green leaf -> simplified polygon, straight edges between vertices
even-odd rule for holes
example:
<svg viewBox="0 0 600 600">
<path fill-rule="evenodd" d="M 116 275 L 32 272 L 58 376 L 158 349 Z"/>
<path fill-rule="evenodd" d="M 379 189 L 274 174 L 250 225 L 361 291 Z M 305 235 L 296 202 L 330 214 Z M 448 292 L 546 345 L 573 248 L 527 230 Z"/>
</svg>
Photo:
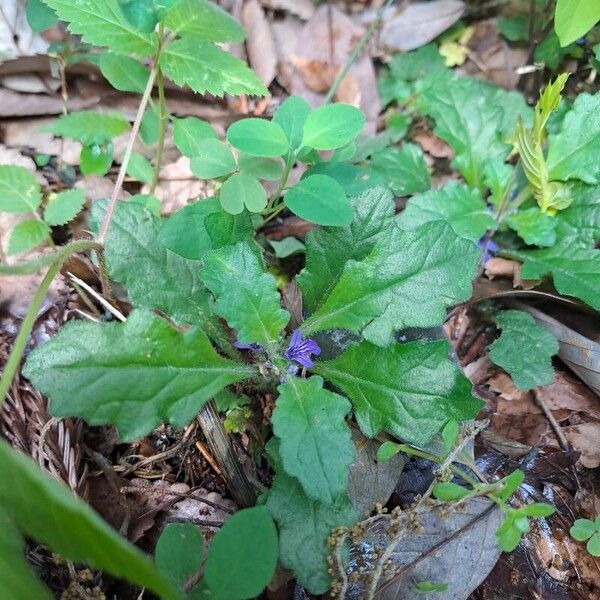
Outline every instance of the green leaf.
<svg viewBox="0 0 600 600">
<path fill-rule="evenodd" d="M 596 557 L 600 556 L 600 532 L 597 532 L 590 538 L 586 545 L 586 549 L 591 555 Z"/>
<path fill-rule="evenodd" d="M 292 151 L 297 151 L 302 144 L 304 133 L 304 126 L 308 115 L 312 113 L 312 107 L 302 98 L 298 96 L 289 96 L 277 109 L 273 117 L 273 122 L 277 123 L 283 130 L 289 140 Z"/>
<path fill-rule="evenodd" d="M 52 197 L 46 206 L 44 213 L 44 219 L 47 224 L 53 226 L 64 225 L 76 217 L 82 208 L 85 202 L 85 191 L 82 189 L 73 189 L 61 192 Z"/>
<path fill-rule="evenodd" d="M 118 202 L 105 243 L 105 255 L 108 273 L 112 279 L 124 285 L 127 289 L 129 298 L 133 305 L 139 308 L 158 309 L 180 323 L 193 324 L 203 321 L 207 314 L 208 292 L 201 283 L 199 277 L 199 263 L 185 259 L 166 248 L 160 241 L 162 221 L 141 205 L 136 203 Z M 96 230 L 103 217 L 106 203 L 102 201 L 94 203 L 92 210 L 92 219 Z"/>
<path fill-rule="evenodd" d="M 352 346 L 336 359 L 317 363 L 315 370 L 339 387 L 353 403 L 357 420 L 363 433 L 368 437 L 374 437 L 383 430 L 389 431 L 401 439 L 417 445 L 424 445 L 438 432 L 449 419 L 460 421 L 474 417 L 481 408 L 482 402 L 472 396 L 470 382 L 450 360 L 448 343 L 444 340 L 433 342 L 412 342 L 381 348 L 367 342 Z"/>
<path fill-rule="evenodd" d="M 554 29 L 551 29 L 543 40 L 538 43 L 535 49 L 533 58 L 536 63 L 540 63 L 550 70 L 555 71 L 559 69 L 566 57 L 570 56 L 576 58 L 581 58 L 583 55 L 583 49 L 574 43 L 562 48 L 559 39 Z"/>
<path fill-rule="evenodd" d="M 405 144 L 400 148 L 389 148 L 373 154 L 370 164 L 374 170 L 385 178 L 394 194 L 398 196 L 406 196 L 429 190 L 431 186 L 431 181 L 429 171 L 424 159 L 423 151 L 416 144 Z"/>
<path fill-rule="evenodd" d="M 532 208 L 521 210 L 507 216 L 503 221 L 513 230 L 529 245 L 544 246 L 553 246 L 556 242 L 556 227 L 558 222 L 556 218 L 542 212 L 536 206 Z"/>
<path fill-rule="evenodd" d="M 390 441 L 386 441 L 378 448 L 376 457 L 378 462 L 385 462 L 389 461 L 392 457 L 396 456 L 401 450 L 400 445 Z"/>
<path fill-rule="evenodd" d="M 525 478 L 523 471 L 517 469 L 501 480 L 505 486 L 504 491 L 496 493 L 496 497 L 503 502 L 506 502 L 523 483 Z"/>
<path fill-rule="evenodd" d="M 18 599 L 52 600 L 53 596 L 50 592 L 39 580 L 25 557 L 25 544 L 18 530 L 0 505 L 0 597 Z"/>
<path fill-rule="evenodd" d="M 127 174 L 135 180 L 145 183 L 149 185 L 152 184 L 154 177 L 154 169 L 148 159 L 141 154 L 134 151 L 131 155 L 127 170 Z"/>
<path fill-rule="evenodd" d="M 343 189 L 347 196 L 358 196 L 364 192 L 376 187 L 387 187 L 387 182 L 384 176 L 380 173 L 369 167 L 355 165 L 342 162 L 329 162 L 319 162 L 309 169 L 303 174 L 303 178 L 315 175 L 325 175 L 335 180 Z"/>
<path fill-rule="evenodd" d="M 147 194 L 137 194 L 128 198 L 128 202 L 133 203 L 137 203 L 143 206 L 149 210 L 153 214 L 158 217 L 160 217 L 161 210 L 162 206 L 160 200 L 156 196 Z"/>
<path fill-rule="evenodd" d="M 488 161 L 484 167 L 484 176 L 483 180 L 486 187 L 491 191 L 487 201 L 497 208 L 501 205 L 505 195 L 511 191 L 507 188 L 512 187 L 515 168 L 508 164 L 500 161 Z"/>
<path fill-rule="evenodd" d="M 525 312 L 514 310 L 509 310 L 501 312 L 496 318 L 497 322 L 502 331 L 501 335 L 490 347 L 489 356 L 492 361 L 509 373 L 517 388 L 526 390 L 550 384 L 554 378 L 554 371 L 550 358 L 559 351 L 559 343 L 549 330 L 536 322 L 532 316 Z"/>
<path fill-rule="evenodd" d="M 335 328 L 348 329 L 357 333 L 361 332 L 365 339 L 382 346 L 389 345 L 395 330 L 407 327 L 428 327 L 442 324 L 446 309 L 471 297 L 472 283 L 480 258 L 480 249 L 469 240 L 458 237 L 447 223 L 436 221 L 408 231 L 393 229 L 378 242 L 371 253 L 363 261 L 347 263 L 339 280 L 316 313 L 304 323 L 303 330 L 307 333 Z"/>
<path fill-rule="evenodd" d="M 183 155 L 191 158 L 197 156 L 202 153 L 201 141 L 207 139 L 217 139 L 217 134 L 209 123 L 203 120 L 193 117 L 189 117 L 184 119 L 173 119 L 173 140 L 175 145 Z"/>
<path fill-rule="evenodd" d="M 263 505 L 257 507 L 241 510 L 228 519 L 215 536 L 211 544 L 205 571 L 205 581 L 211 592 L 211 597 L 220 600 L 242 600 L 256 597 L 262 592 L 269 582 L 276 568 L 279 552 L 276 528 L 268 511 Z"/>
<path fill-rule="evenodd" d="M 160 241 L 168 249 L 188 259 L 197 260 L 204 258 L 207 253 L 223 246 L 236 243 L 240 241 L 252 239 L 253 229 L 250 216 L 247 212 L 234 216 L 223 213 L 218 198 L 212 198 L 196 202 L 183 208 L 166 220 L 160 232 Z M 219 218 L 219 223 L 213 224 L 210 219 Z"/>
<path fill-rule="evenodd" d="M 273 249 L 276 257 L 279 258 L 286 258 L 293 255 L 304 253 L 306 249 L 305 245 L 296 238 L 294 237 L 287 237 L 280 240 L 267 240 Z"/>
<path fill-rule="evenodd" d="M 529 38 L 529 18 L 524 15 L 515 15 L 517 16 L 505 17 L 499 17 L 497 21 L 498 29 L 502 36 L 512 42 L 516 42 L 527 41 Z"/>
<path fill-rule="evenodd" d="M 439 220 L 445 221 L 450 225 L 457 235 L 476 242 L 481 238 L 488 229 L 495 229 L 495 220 L 485 205 L 480 192 L 456 181 L 452 181 L 441 188 L 416 196 L 409 200 L 405 208 L 398 217 L 397 222 L 402 229 L 411 229 L 428 222 Z"/>
<path fill-rule="evenodd" d="M 226 12 L 211 2 L 204 0 L 180 0 L 169 11 L 164 21 L 165 26 L 176 35 L 189 35 L 197 40 L 219 42 L 242 42 L 246 35 L 241 25 Z"/>
<path fill-rule="evenodd" d="M 443 442 L 445 454 L 449 454 L 456 444 L 459 437 L 460 431 L 460 426 L 458 422 L 454 420 L 450 420 L 443 428 L 441 432 L 441 437 Z"/>
<path fill-rule="evenodd" d="M 52 123 L 41 128 L 41 130 L 59 136 L 76 140 L 86 144 L 103 143 L 107 142 L 129 130 L 129 123 L 120 113 L 103 113 L 91 111 L 81 111 L 61 116 Z"/>
<path fill-rule="evenodd" d="M 389 64 L 391 72 L 396 78 L 413 82 L 423 78 L 428 74 L 433 72 L 446 70 L 443 58 L 439 53 L 438 46 L 434 43 L 430 43 L 414 51 L 405 53 L 398 53 L 393 56 Z"/>
<path fill-rule="evenodd" d="M 332 530 L 344 526 L 352 526 L 357 520 L 356 512 L 347 497 L 340 499 L 336 504 L 332 505 L 310 499 L 304 492 L 299 482 L 280 471 L 274 478 L 272 487 L 268 494 L 267 507 L 279 525 L 280 539 L 280 559 L 283 566 L 292 569 L 299 583 L 311 593 L 320 594 L 327 592 L 332 581 L 327 571 L 328 567 L 327 559 L 330 553 L 327 540 Z"/>
<path fill-rule="evenodd" d="M 77 562 L 84 562 L 98 570 L 104 570 L 116 577 L 123 578 L 140 586 L 147 587 L 166 600 L 179 600 L 179 596 L 156 571 L 152 562 L 108 525 L 84 502 L 80 500 L 69 490 L 45 473 L 28 458 L 12 449 L 5 440 L 0 440 L 0 506 L 6 510 L 12 520 L 25 535 L 50 548 L 65 559 Z M 42 598 L 37 595 L 28 598 Z"/>
<path fill-rule="evenodd" d="M 571 179 L 579 179 L 589 184 L 595 184 L 600 183 L 600 166 L 597 160 L 597 155 L 600 150 L 600 95 L 580 94 L 576 98 L 572 109 L 565 117 L 559 133 L 549 138 L 547 163 L 550 179 L 564 181 Z"/>
<path fill-rule="evenodd" d="M 32 30 L 38 33 L 44 32 L 57 24 L 58 20 L 56 13 L 41 0 L 27 0 L 26 7 L 26 14 L 28 23 Z"/>
<path fill-rule="evenodd" d="M 159 20 L 158 15 L 152 0 L 118 0 L 123 13 L 129 24 L 137 31 L 143 33 L 153 33 Z"/>
<path fill-rule="evenodd" d="M 280 159 L 260 157 L 253 156 L 240 152 L 237 163 L 239 171 L 246 175 L 260 179 L 271 181 L 279 181 L 283 171 L 283 165 Z"/>
<path fill-rule="evenodd" d="M 67 325 L 49 342 L 37 348 L 28 358 L 24 372 L 37 388 L 51 399 L 51 412 L 56 417 L 75 416 L 83 418 L 91 425 L 114 424 L 123 440 L 130 441 L 147 434 L 165 420 L 179 429 L 187 424 L 213 395 L 227 385 L 253 376 L 253 368 L 221 358 L 212 347 L 206 334 L 196 327 L 182 333 L 148 310 L 132 311 L 126 323 L 104 323 L 72 322 Z"/>
<path fill-rule="evenodd" d="M 114 148 L 112 143 L 92 143 L 83 147 L 80 156 L 80 168 L 83 175 L 96 175 L 103 176 L 109 171 L 113 160 Z"/>
<path fill-rule="evenodd" d="M 349 226 L 330 228 L 317 228 L 308 233 L 306 240 L 306 266 L 297 279 L 303 293 L 304 304 L 310 313 L 315 312 L 336 285 L 343 271 L 345 264 L 350 260 L 358 261 L 364 259 L 374 247 L 376 242 L 381 239 L 385 230 L 392 226 L 394 219 L 394 204 L 391 192 L 380 187 L 368 190 L 356 197 L 349 199 L 354 213 L 352 221 Z"/>
<path fill-rule="evenodd" d="M 155 561 L 158 572 L 176 589 L 183 593 L 185 583 L 200 570 L 204 552 L 204 543 L 203 538 L 197 526 L 191 523 L 168 523 L 162 532 L 157 543 L 155 553 Z"/>
<path fill-rule="evenodd" d="M 10 256 L 26 252 L 38 246 L 48 239 L 50 234 L 50 229 L 44 222 L 37 219 L 28 219 L 20 222 L 14 227 L 11 233 L 8 246 L 7 253 Z"/>
<path fill-rule="evenodd" d="M 102 54 L 99 59 L 99 66 L 103 75 L 115 89 L 125 92 L 142 93 L 146 86 L 149 76 L 149 71 L 147 67 L 136 60 L 132 58 L 107 52 Z"/>
<path fill-rule="evenodd" d="M 162 53 L 160 59 L 160 64 L 165 73 L 172 81 L 180 86 L 188 85 L 194 92 L 201 94 L 208 93 L 220 97 L 226 93 L 232 95 L 245 94 L 263 96 L 267 94 L 265 86 L 249 67 L 245 63 L 222 50 L 210 42 L 200 42 L 192 37 L 185 37 L 169 44 Z"/>
<path fill-rule="evenodd" d="M 433 490 L 433 496 L 439 500 L 446 502 L 454 502 L 462 499 L 468 496 L 471 492 L 470 490 L 451 482 L 441 482 L 434 485 Z"/>
<path fill-rule="evenodd" d="M 527 505 L 520 509 L 521 513 L 527 516 L 534 517 L 546 517 L 550 516 L 555 513 L 555 509 L 552 505 L 545 503 L 534 503 Z"/>
<path fill-rule="evenodd" d="M 289 377 L 287 382 L 278 387 L 279 395 L 272 418 L 274 434 L 280 439 L 280 453 L 285 471 L 299 480 L 305 492 L 310 498 L 331 504 L 346 494 L 348 482 L 348 468 L 355 460 L 355 452 L 349 428 L 344 419 L 351 410 L 350 401 L 323 388 L 323 378 L 316 376 L 307 379 Z"/>
<path fill-rule="evenodd" d="M 32 173 L 23 167 L 7 165 L 0 165 L 0 211 L 12 213 L 22 213 L 35 212 L 41 203 L 42 197 L 40 187 Z"/>
<path fill-rule="evenodd" d="M 600 2 L 597 0 L 558 0 L 556 4 L 555 15 L 555 29 L 562 46 L 566 46 L 575 41 L 584 35 L 600 21 Z"/>
<path fill-rule="evenodd" d="M 120 8 L 118 0 L 78 0 L 74 2 L 70 0 L 43 0 L 47 5 L 56 11 L 60 19 L 69 23 L 69 29 L 72 33 L 81 35 L 86 43 L 97 46 L 106 46 L 115 52 L 125 54 L 132 54 L 145 57 L 154 54 L 156 43 L 156 35 L 138 32 L 128 21 Z"/>
<path fill-rule="evenodd" d="M 600 187 L 581 184 L 576 184 L 570 187 L 570 193 L 573 199 L 572 204 L 566 209 L 559 212 L 555 215 L 557 238 L 561 240 L 569 240 L 570 245 L 576 245 L 582 247 L 593 248 L 600 239 Z"/>
<path fill-rule="evenodd" d="M 227 132 L 227 140 L 231 145 L 237 149 L 253 156 L 264 157 L 278 157 L 287 153 L 289 149 L 289 141 L 283 129 L 275 122 L 257 118 L 247 118 L 239 120 L 231 125 Z"/>
<path fill-rule="evenodd" d="M 341 148 L 356 138 L 361 131 L 365 123 L 365 116 L 359 109 L 347 104 L 327 104 L 308 114 L 305 120 L 302 145 L 319 150 L 330 150 Z"/>
<path fill-rule="evenodd" d="M 415 583 L 415 590 L 421 593 L 442 592 L 446 591 L 450 585 L 446 583 L 433 583 L 429 581 L 420 581 Z"/>
<path fill-rule="evenodd" d="M 145 112 L 141 122 L 139 135 L 144 145 L 149 146 L 157 142 L 160 134 L 160 116 L 158 112 L 158 106 L 149 107 Z"/>
<path fill-rule="evenodd" d="M 225 211 L 231 214 L 236 215 L 242 212 L 246 208 L 253 213 L 259 213 L 264 210 L 267 204 L 267 194 L 265 189 L 257 179 L 241 173 L 235 173 L 223 183 L 219 193 L 221 205 Z"/>
<path fill-rule="evenodd" d="M 498 543 L 501 549 L 505 552 L 512 552 L 518 545 L 523 535 L 521 531 L 511 523 L 509 525 L 503 528 L 502 526 L 497 530 L 496 535 L 498 538 Z"/>
<path fill-rule="evenodd" d="M 232 154 L 227 145 L 219 140 L 211 138 L 205 138 L 197 141 L 195 152 L 197 153 L 190 159 L 190 167 L 194 175 L 202 179 L 211 179 L 228 175 L 236 170 L 236 163 Z"/>
<path fill-rule="evenodd" d="M 200 275 L 202 280 L 215 296 L 214 312 L 225 319 L 229 325 L 237 330 L 238 341 L 245 343 L 257 343 L 268 349 L 277 344 L 281 332 L 290 319 L 289 313 L 281 308 L 279 295 L 274 277 L 266 272 L 261 258 L 247 242 L 241 242 L 233 246 L 227 246 L 211 253 L 204 259 L 204 266 Z"/>
<path fill-rule="evenodd" d="M 344 226 L 349 225 L 352 219 L 352 208 L 341 186 L 333 178 L 323 175 L 311 175 L 304 178 L 287 192 L 284 198 L 285 205 L 295 214 L 305 220 L 319 225 L 338 226 Z"/>
<path fill-rule="evenodd" d="M 600 311 L 600 295 L 598 291 L 600 287 L 600 250 L 579 247 L 566 240 L 562 241 L 551 248 L 527 251 L 511 251 L 510 256 L 523 261 L 521 276 L 525 279 L 536 279 L 551 275 L 556 289 L 559 293 L 578 298 Z"/>
</svg>

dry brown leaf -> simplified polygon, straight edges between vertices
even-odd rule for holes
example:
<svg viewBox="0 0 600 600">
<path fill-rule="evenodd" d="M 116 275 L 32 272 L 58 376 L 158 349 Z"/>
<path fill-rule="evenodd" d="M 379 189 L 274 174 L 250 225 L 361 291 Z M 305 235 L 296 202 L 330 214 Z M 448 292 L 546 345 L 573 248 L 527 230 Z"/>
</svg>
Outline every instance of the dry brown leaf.
<svg viewBox="0 0 600 600">
<path fill-rule="evenodd" d="M 310 19 L 314 13 L 315 7 L 311 0 L 261 0 L 261 2 L 265 7 L 273 9 L 286 11 L 305 20 Z"/>
<path fill-rule="evenodd" d="M 250 65 L 267 87 L 271 84 L 276 75 L 277 55 L 274 38 L 268 21 L 258 0 L 246 0 L 242 10 L 242 23 L 247 33 L 246 48 Z"/>
<path fill-rule="evenodd" d="M 496 278 L 507 278 L 513 280 L 513 287 L 517 288 L 522 286 L 522 282 L 520 274 L 521 264 L 517 261 L 512 260 L 499 257 L 493 257 L 485 263 L 485 273 L 488 278 L 492 280 Z"/>
<path fill-rule="evenodd" d="M 434 135 L 431 131 L 425 130 L 421 130 L 413 135 L 413 140 L 422 147 L 423 151 L 435 158 L 453 159 L 454 153 L 451 147 L 441 139 Z"/>
<path fill-rule="evenodd" d="M 536 389 L 536 392 L 541 398 L 546 406 L 553 412 L 563 409 L 575 412 L 583 413 L 588 419 L 596 420 L 600 420 L 600 399 L 586 386 L 574 377 L 566 373 L 557 371 L 553 384 Z"/>
<path fill-rule="evenodd" d="M 597 440 L 600 440 L 600 421 L 590 421 L 592 422 L 563 427 L 561 429 L 565 437 L 573 449 L 581 453 L 579 460 L 584 467 L 591 468 L 596 468 L 600 466 L 600 445 Z"/>
<path fill-rule="evenodd" d="M 33 32 L 28 24 L 25 9 L 25 3 L 20 0 L 2 0 L 2 10 L 0 14 L 0 55 L 4 60 L 21 56 L 28 56 L 38 54 L 44 54 L 48 48 L 48 44 L 40 35 Z"/>
</svg>

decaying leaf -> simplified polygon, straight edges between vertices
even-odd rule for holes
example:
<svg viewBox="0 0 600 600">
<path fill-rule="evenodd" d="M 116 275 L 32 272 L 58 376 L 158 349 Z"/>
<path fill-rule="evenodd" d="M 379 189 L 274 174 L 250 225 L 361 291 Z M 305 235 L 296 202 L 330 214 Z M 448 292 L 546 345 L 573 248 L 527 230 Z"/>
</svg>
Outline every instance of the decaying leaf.
<svg viewBox="0 0 600 600">
<path fill-rule="evenodd" d="M 277 55 L 274 38 L 269 23 L 266 18 L 263 10 L 258 0 L 250 0 L 244 3 L 242 11 L 242 23 L 247 33 L 246 48 L 250 65 L 266 86 L 270 85 L 276 75 Z"/>
</svg>

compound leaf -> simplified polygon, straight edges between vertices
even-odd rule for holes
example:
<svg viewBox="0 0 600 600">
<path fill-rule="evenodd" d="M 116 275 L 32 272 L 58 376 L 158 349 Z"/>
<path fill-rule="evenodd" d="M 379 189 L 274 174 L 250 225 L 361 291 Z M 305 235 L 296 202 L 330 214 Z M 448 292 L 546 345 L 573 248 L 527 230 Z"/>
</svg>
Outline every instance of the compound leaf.
<svg viewBox="0 0 600 600">
<path fill-rule="evenodd" d="M 92 425 L 114 424 L 125 441 L 134 440 L 148 433 L 165 421 L 179 428 L 187 424 L 210 398 L 225 386 L 253 376 L 253 368 L 223 358 L 216 353 L 205 333 L 197 327 L 181 332 L 148 310 L 132 311 L 126 323 L 103 323 L 73 322 L 68 324 L 50 341 L 36 349 L 28 358 L 24 372 L 37 388 L 50 398 L 52 415 L 59 417 L 79 416 Z"/>
<path fill-rule="evenodd" d="M 304 125 L 308 116 L 313 110 L 306 100 L 298 96 L 290 96 L 277 108 L 272 120 L 282 128 L 290 142 L 291 148 L 295 151 L 299 149 L 302 144 L 304 132 Z"/>
<path fill-rule="evenodd" d="M 280 157 L 288 152 L 290 143 L 284 131 L 276 122 L 258 118 L 247 118 L 239 120 L 231 125 L 227 132 L 227 141 L 235 148 L 250 155 L 260 157 Z"/>
<path fill-rule="evenodd" d="M 557 353 L 559 349 L 558 341 L 545 327 L 537 323 L 532 316 L 527 313 L 516 310 L 508 310 L 500 313 L 496 318 L 498 324 L 502 331 L 500 337 L 491 344 L 489 354 L 490 360 L 508 372 L 517 388 L 525 391 L 536 387 L 550 384 L 554 378 L 554 372 L 550 358 Z"/>
<path fill-rule="evenodd" d="M 492 215 L 487 209 L 479 191 L 454 181 L 441 188 L 416 196 L 409 200 L 405 208 L 398 217 L 397 221 L 400 228 L 405 229 L 411 229 L 425 223 L 438 220 L 442 220 L 448 222 L 456 234 L 476 242 L 482 237 L 486 230 L 495 228 L 495 221 Z"/>
<path fill-rule="evenodd" d="M 480 251 L 474 243 L 456 235 L 449 224 L 437 221 L 424 224 L 415 229 L 406 231 L 394 228 L 378 242 L 370 254 L 361 262 L 351 261 L 346 264 L 340 279 L 317 312 L 304 323 L 303 330 L 307 333 L 328 329 L 341 328 L 362 333 L 365 339 L 382 346 L 389 344 L 395 330 L 407 327 L 427 327 L 442 324 L 446 308 L 470 298 L 473 280 L 480 257 Z"/>
<path fill-rule="evenodd" d="M 149 75 L 149 71 L 147 67 L 136 60 L 129 57 L 107 52 L 101 55 L 99 59 L 99 66 L 103 75 L 115 89 L 125 92 L 142 93 L 147 85 Z"/>
<path fill-rule="evenodd" d="M 47 203 L 44 213 L 44 220 L 48 225 L 55 226 L 64 225 L 73 219 L 81 210 L 85 201 L 85 191 L 82 189 L 73 189 L 58 193 Z"/>
<path fill-rule="evenodd" d="M 353 403 L 357 420 L 364 434 L 369 437 L 373 437 L 383 430 L 390 431 L 401 439 L 417 445 L 425 445 L 450 420 L 458 421 L 473 418 L 482 407 L 482 403 L 471 395 L 471 384 L 449 358 L 449 344 L 444 340 L 432 342 L 415 342 L 396 344 L 383 349 L 367 342 L 352 346 L 340 356 L 330 361 L 318 362 L 315 370 L 332 382 L 347 395 Z"/>
<path fill-rule="evenodd" d="M 203 120 L 193 117 L 173 119 L 173 139 L 174 143 L 181 153 L 186 156 L 191 158 L 199 155 L 202 151 L 202 147 L 199 142 L 208 138 L 217 139 L 217 134 L 209 123 Z"/>
<path fill-rule="evenodd" d="M 259 213 L 264 210 L 267 204 L 267 194 L 265 189 L 257 179 L 246 174 L 242 173 L 235 173 L 223 183 L 219 193 L 220 201 L 222 206 L 225 211 L 231 214 L 236 215 L 242 212 L 245 208 L 252 213 Z"/>
<path fill-rule="evenodd" d="M 360 110 L 350 104 L 327 104 L 308 114 L 304 123 L 303 140 L 302 145 L 319 150 L 331 150 L 339 148 L 351 142 L 361 131 L 365 122 L 365 116 Z"/>
<path fill-rule="evenodd" d="M 274 277 L 265 271 L 261 258 L 247 242 L 240 242 L 234 246 L 226 246 L 211 253 L 204 259 L 204 266 L 201 272 L 201 279 L 214 295 L 216 299 L 213 309 L 215 313 L 226 319 L 229 325 L 237 330 L 238 340 L 243 343 L 257 343 L 266 348 L 271 348 L 277 343 L 280 333 L 287 324 L 290 317 L 289 313 L 281 308 L 279 295 Z"/>
<path fill-rule="evenodd" d="M 235 159 L 228 146 L 224 143 L 217 139 L 207 137 L 197 141 L 195 148 L 195 153 L 190 162 L 190 167 L 194 175 L 202 179 L 211 179 L 228 175 L 236 169 L 236 164 Z"/>
<path fill-rule="evenodd" d="M 59 136 L 76 140 L 88 145 L 105 143 L 129 130 L 129 123 L 120 113 L 103 113 L 92 111 L 81 111 L 61 116 L 53 122 L 41 128 L 41 130 Z"/>
<path fill-rule="evenodd" d="M 22 213 L 35 212 L 41 203 L 42 197 L 40 187 L 32 173 L 23 167 L 8 165 L 0 165 L 0 211 L 12 213 Z"/>
<path fill-rule="evenodd" d="M 331 504 L 347 493 L 348 477 L 348 469 L 355 459 L 355 452 L 349 428 L 344 419 L 351 410 L 351 404 L 344 398 L 323 388 L 323 378 L 316 376 L 306 379 L 289 377 L 287 382 L 278 387 L 279 395 L 272 418 L 274 434 L 280 439 L 280 454 L 285 472 L 299 480 L 305 492 L 310 498 Z"/>
</svg>

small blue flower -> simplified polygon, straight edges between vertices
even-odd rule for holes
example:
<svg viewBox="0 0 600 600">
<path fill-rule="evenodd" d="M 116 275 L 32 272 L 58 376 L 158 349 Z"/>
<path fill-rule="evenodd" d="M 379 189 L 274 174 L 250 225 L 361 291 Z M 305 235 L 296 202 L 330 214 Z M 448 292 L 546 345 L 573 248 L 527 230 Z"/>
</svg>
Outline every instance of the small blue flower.
<svg viewBox="0 0 600 600">
<path fill-rule="evenodd" d="M 300 330 L 296 329 L 293 334 L 289 346 L 284 353 L 284 357 L 290 361 L 294 361 L 306 368 L 310 369 L 314 367 L 314 363 L 311 359 L 311 355 L 319 356 L 322 350 L 314 340 L 309 338 L 303 340 Z"/>
<path fill-rule="evenodd" d="M 478 242 L 478 246 L 483 250 L 483 262 L 486 263 L 493 257 L 494 253 L 499 252 L 500 248 L 497 244 L 490 239 L 484 237 Z"/>
<path fill-rule="evenodd" d="M 237 341 L 233 343 L 233 346 L 238 349 L 245 350 L 249 350 L 262 352 L 264 351 L 263 347 L 259 344 L 255 343 L 244 343 Z"/>
</svg>

